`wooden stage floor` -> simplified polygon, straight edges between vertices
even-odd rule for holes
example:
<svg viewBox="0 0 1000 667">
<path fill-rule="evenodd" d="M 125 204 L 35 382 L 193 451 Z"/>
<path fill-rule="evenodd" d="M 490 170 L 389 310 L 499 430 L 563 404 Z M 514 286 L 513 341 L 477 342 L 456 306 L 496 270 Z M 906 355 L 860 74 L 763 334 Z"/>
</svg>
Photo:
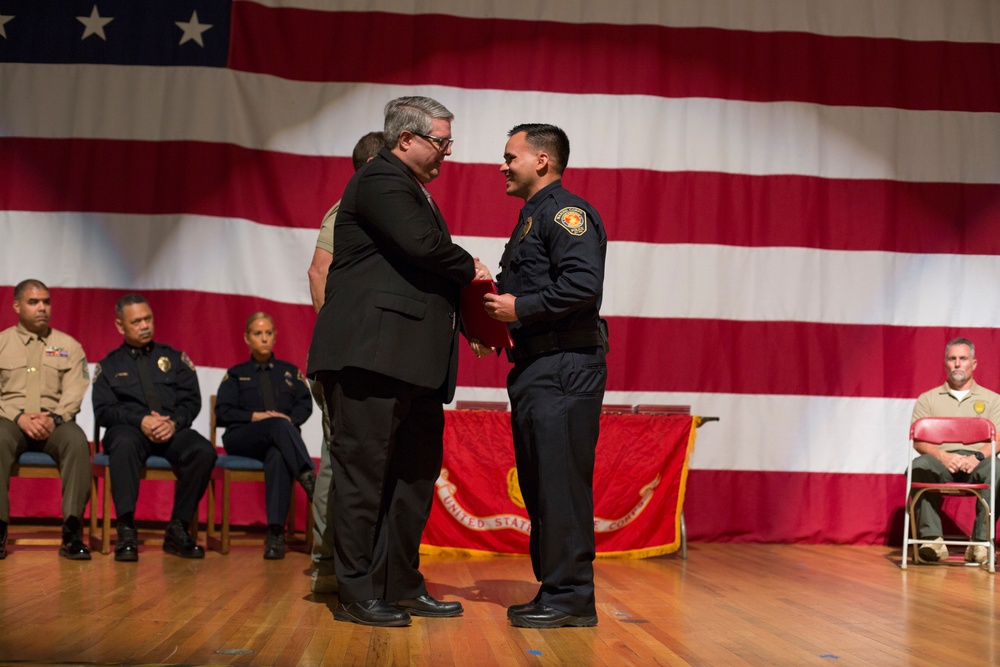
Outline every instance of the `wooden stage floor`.
<svg viewBox="0 0 1000 667">
<path fill-rule="evenodd" d="M 293 551 L 282 561 L 263 561 L 260 547 L 235 547 L 227 557 L 212 552 L 202 561 L 185 561 L 145 546 L 137 564 L 117 563 L 109 556 L 96 555 L 91 562 L 72 562 L 58 558 L 54 547 L 15 546 L 7 559 L 0 562 L 0 665 L 51 664 L 90 665 L 228 664 L 235 665 L 618 665 L 928 665 L 991 665 L 1000 662 L 1000 645 L 994 589 L 996 576 L 975 567 L 923 566 L 900 570 L 897 549 L 885 547 L 693 544 L 686 562 L 675 556 L 643 560 L 600 560 L 596 563 L 599 625 L 588 629 L 524 630 L 509 626 L 504 607 L 530 598 L 535 591 L 526 557 L 460 558 L 424 557 L 423 568 L 433 595 L 465 604 L 465 616 L 452 619 L 415 619 L 411 628 L 376 629 L 332 621 L 337 595 L 312 595 L 308 589 L 309 558 Z"/>
</svg>

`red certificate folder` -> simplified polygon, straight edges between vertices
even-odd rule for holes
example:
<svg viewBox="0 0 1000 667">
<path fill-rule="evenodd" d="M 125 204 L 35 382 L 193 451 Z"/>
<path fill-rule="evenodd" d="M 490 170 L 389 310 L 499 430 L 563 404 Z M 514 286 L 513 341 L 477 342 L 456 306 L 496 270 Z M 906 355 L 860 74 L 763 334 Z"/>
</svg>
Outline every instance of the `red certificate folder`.
<svg viewBox="0 0 1000 667">
<path fill-rule="evenodd" d="M 506 323 L 492 318 L 487 314 L 483 305 L 483 296 L 488 293 L 493 294 L 498 294 L 495 283 L 491 280 L 478 280 L 473 280 L 471 284 L 461 289 L 459 309 L 466 336 L 471 339 L 475 338 L 488 347 L 499 348 L 513 348 L 514 346 Z"/>
</svg>

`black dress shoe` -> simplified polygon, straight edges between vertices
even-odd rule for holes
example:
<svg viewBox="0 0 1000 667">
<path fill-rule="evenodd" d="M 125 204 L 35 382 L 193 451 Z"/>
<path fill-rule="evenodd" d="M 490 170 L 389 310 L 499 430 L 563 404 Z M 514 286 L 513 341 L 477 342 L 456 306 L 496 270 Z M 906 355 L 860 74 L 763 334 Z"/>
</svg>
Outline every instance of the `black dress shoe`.
<svg viewBox="0 0 1000 667">
<path fill-rule="evenodd" d="M 534 599 L 529 602 L 512 605 L 507 608 L 507 617 L 509 618 L 516 613 L 520 613 L 538 604 L 538 599 Z"/>
<path fill-rule="evenodd" d="M 394 607 L 379 599 L 373 599 L 364 601 L 351 603 L 340 603 L 334 611 L 334 620 L 351 622 L 363 625 L 386 627 L 399 627 L 411 625 L 411 615 Z"/>
<path fill-rule="evenodd" d="M 265 540 L 264 559 L 273 560 L 284 559 L 286 546 L 285 544 L 283 527 L 270 525 L 269 524 Z"/>
<path fill-rule="evenodd" d="M 179 520 L 175 519 L 170 521 L 165 532 L 163 547 L 163 551 L 170 554 L 176 555 L 182 558 L 199 559 L 204 558 L 205 554 L 203 548 L 196 543 L 192 538 L 189 533 L 186 526 Z"/>
<path fill-rule="evenodd" d="M 312 502 L 314 495 L 316 480 L 316 475 L 311 469 L 298 476 L 298 481 L 305 491 L 310 504 Z"/>
<path fill-rule="evenodd" d="M 0 520 L 0 560 L 5 559 L 7 555 L 6 545 L 7 537 L 7 523 Z"/>
<path fill-rule="evenodd" d="M 91 560 L 91 554 L 82 539 L 82 530 L 80 520 L 75 517 L 70 517 L 65 520 L 62 529 L 62 543 L 59 550 L 59 555 L 67 558 L 71 560 Z"/>
<path fill-rule="evenodd" d="M 463 608 L 460 602 L 448 602 L 438 601 L 426 593 L 416 598 L 400 600 L 390 603 L 395 607 L 412 615 L 427 617 L 447 617 L 456 616 L 463 613 Z"/>
<path fill-rule="evenodd" d="M 117 528 L 118 537 L 115 548 L 115 560 L 122 562 L 133 562 L 138 561 L 139 557 L 136 530 L 133 525 L 123 524 L 119 524 Z"/>
<path fill-rule="evenodd" d="M 511 624 L 516 627 L 545 629 L 549 628 L 570 627 L 589 627 L 597 625 L 597 615 L 579 616 L 574 616 L 541 604 L 537 604 L 510 615 Z"/>
</svg>

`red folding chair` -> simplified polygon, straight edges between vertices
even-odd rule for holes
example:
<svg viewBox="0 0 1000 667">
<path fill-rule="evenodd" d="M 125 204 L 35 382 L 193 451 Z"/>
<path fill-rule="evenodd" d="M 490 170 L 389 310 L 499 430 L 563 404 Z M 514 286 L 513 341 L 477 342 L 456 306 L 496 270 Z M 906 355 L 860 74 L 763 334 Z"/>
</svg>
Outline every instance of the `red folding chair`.
<svg viewBox="0 0 1000 667">
<path fill-rule="evenodd" d="M 989 536 L 987 541 L 981 541 L 945 537 L 943 544 L 960 546 L 979 545 L 988 548 L 988 572 L 995 573 L 995 521 L 991 510 L 995 499 L 995 490 L 992 484 L 982 483 L 941 482 L 929 483 L 912 482 L 913 456 L 913 442 L 918 441 L 939 445 L 946 443 L 974 444 L 990 442 L 991 447 L 989 480 L 996 480 L 996 440 L 994 424 L 988 419 L 976 417 L 926 417 L 915 421 L 911 424 L 908 453 L 906 509 L 901 568 L 906 570 L 908 549 L 913 546 L 913 563 L 923 563 L 928 562 L 919 556 L 919 545 L 932 543 L 936 540 L 918 538 L 915 511 L 916 504 L 924 493 L 940 493 L 944 495 L 971 497 L 984 506 L 987 516 Z M 989 502 L 984 496 L 989 493 Z"/>
</svg>

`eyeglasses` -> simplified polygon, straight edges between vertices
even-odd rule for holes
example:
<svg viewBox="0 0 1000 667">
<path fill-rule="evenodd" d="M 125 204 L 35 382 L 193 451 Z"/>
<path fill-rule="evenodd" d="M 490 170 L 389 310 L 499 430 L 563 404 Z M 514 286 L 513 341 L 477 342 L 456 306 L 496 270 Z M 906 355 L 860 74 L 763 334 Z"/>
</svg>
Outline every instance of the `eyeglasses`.
<svg viewBox="0 0 1000 667">
<path fill-rule="evenodd" d="M 450 137 L 446 138 L 438 137 L 432 135 L 415 133 L 415 135 L 426 139 L 435 144 L 438 150 L 442 151 L 446 150 L 454 144 L 454 139 Z"/>
</svg>

